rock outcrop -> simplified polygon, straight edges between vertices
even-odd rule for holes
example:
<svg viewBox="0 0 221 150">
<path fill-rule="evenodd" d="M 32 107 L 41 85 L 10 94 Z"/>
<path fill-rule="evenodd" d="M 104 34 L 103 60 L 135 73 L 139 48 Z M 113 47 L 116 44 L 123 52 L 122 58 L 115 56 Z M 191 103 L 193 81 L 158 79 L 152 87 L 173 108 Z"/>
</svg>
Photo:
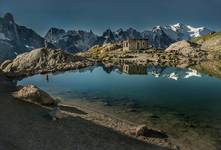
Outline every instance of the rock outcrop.
<svg viewBox="0 0 221 150">
<path fill-rule="evenodd" d="M 196 47 L 197 46 L 188 41 L 183 40 L 181 41 L 180 41 L 170 45 L 165 51 L 166 52 L 173 52 L 184 55 L 185 56 L 189 56 L 194 53 L 198 50 L 200 50 Z"/>
<path fill-rule="evenodd" d="M 28 102 L 35 103 L 42 105 L 48 105 L 46 106 L 55 105 L 56 103 L 56 102 L 50 95 L 33 85 L 29 85 L 21 88 L 17 91 L 13 93 L 13 96 L 17 98 Z"/>
<path fill-rule="evenodd" d="M 93 64 L 93 62 L 89 61 L 86 59 L 80 56 L 76 56 L 70 53 L 60 50 L 49 49 L 43 48 L 39 48 L 23 54 L 19 55 L 13 60 L 7 60 L 1 64 L 0 69 L 4 72 L 5 72 L 7 76 L 12 77 L 18 77 L 30 75 L 40 73 L 54 72 L 59 71 L 72 69 L 76 69 L 88 66 Z"/>
</svg>

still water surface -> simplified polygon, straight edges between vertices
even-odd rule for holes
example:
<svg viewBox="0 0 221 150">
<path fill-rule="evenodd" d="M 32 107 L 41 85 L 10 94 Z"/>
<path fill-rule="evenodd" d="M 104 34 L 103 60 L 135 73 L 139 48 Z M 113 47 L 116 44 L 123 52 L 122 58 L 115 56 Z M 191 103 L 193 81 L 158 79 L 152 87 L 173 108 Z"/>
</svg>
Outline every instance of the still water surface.
<svg viewBox="0 0 221 150">
<path fill-rule="evenodd" d="M 198 73 L 197 71 L 190 69 L 183 69 L 171 67 L 148 66 L 142 74 L 127 71 L 127 73 L 123 73 L 117 69 L 113 69 L 112 71 L 105 71 L 102 66 L 98 66 L 76 71 L 69 71 L 57 74 L 49 74 L 49 77 L 47 81 L 45 75 L 37 75 L 26 78 L 18 82 L 19 85 L 33 84 L 55 96 L 59 96 L 65 99 L 86 98 L 89 100 L 98 99 L 109 101 L 111 104 L 111 101 L 117 102 L 128 100 L 136 102 L 140 107 L 148 107 L 156 105 L 168 107 L 172 109 L 183 110 L 181 109 L 192 111 L 221 112 L 221 79 Z"/>
<path fill-rule="evenodd" d="M 167 132 L 174 140 L 184 144 L 184 146 L 191 147 L 188 149 L 199 149 L 206 150 L 221 149 L 221 79 L 219 78 L 210 76 L 206 74 L 202 74 L 192 69 L 184 69 L 172 67 L 149 66 L 145 67 L 125 65 L 119 69 L 108 69 L 101 66 L 96 66 L 74 71 L 67 71 L 59 74 L 37 75 L 25 78 L 17 83 L 19 85 L 24 85 L 33 84 L 44 90 L 53 96 L 62 98 L 64 100 L 73 102 L 75 101 L 86 102 L 91 106 L 97 102 L 103 104 L 103 108 L 110 108 L 114 110 L 118 108 L 124 113 L 120 114 L 118 110 L 116 115 L 120 115 L 127 119 L 136 123 L 144 123 L 151 127 L 161 129 Z M 130 107 L 130 111 L 124 111 L 124 107 Z"/>
</svg>

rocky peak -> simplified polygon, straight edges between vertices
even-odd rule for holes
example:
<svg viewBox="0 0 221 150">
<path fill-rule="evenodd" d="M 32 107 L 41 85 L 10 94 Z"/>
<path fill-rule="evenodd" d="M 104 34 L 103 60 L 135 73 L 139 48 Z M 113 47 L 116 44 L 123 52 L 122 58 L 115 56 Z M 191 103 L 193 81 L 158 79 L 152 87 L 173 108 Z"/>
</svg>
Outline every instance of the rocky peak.
<svg viewBox="0 0 221 150">
<path fill-rule="evenodd" d="M 113 33 L 111 29 L 107 29 L 107 30 L 103 32 L 103 36 L 106 37 L 104 36 L 109 36 L 113 35 Z"/>
<path fill-rule="evenodd" d="M 128 33 L 128 38 L 130 39 L 134 39 L 141 38 L 141 33 L 136 30 L 132 28 L 130 28 L 126 30 L 127 35 Z"/>
<path fill-rule="evenodd" d="M 136 29 L 135 29 L 131 27 L 126 30 L 128 32 L 137 32 Z"/>
<path fill-rule="evenodd" d="M 174 26 L 172 27 L 179 28 L 186 28 L 186 25 L 182 23 L 178 23 L 171 26 Z"/>
<path fill-rule="evenodd" d="M 50 32 L 54 34 L 64 34 L 65 32 L 65 30 L 63 29 L 61 29 L 53 27 L 49 29 L 48 33 L 50 33 Z"/>
<path fill-rule="evenodd" d="M 14 24 L 14 18 L 12 14 L 10 13 L 6 13 L 3 18 L 4 22 L 8 24 Z"/>
<path fill-rule="evenodd" d="M 8 39 L 15 42 L 17 44 L 19 44 L 19 38 L 16 24 L 15 24 L 13 15 L 10 13 L 6 13 L 2 19 L 2 22 L 0 22 L 1 26 L 0 24 L 0 32 Z"/>
<path fill-rule="evenodd" d="M 129 27 L 131 28 L 129 28 L 125 31 L 129 34 L 135 34 L 139 33 L 136 29 Z"/>
<path fill-rule="evenodd" d="M 55 28 L 51 28 L 47 33 L 45 36 L 45 39 L 50 42 L 52 42 L 55 47 L 63 49 L 71 52 L 75 52 L 89 49 L 97 39 L 97 35 L 96 35 L 91 31 L 87 32 L 89 31 L 77 30 L 79 31 L 74 30 L 70 30 L 66 31 L 62 29 Z"/>
<path fill-rule="evenodd" d="M 121 28 L 120 27 L 117 31 L 116 29 L 116 33 L 121 33 L 125 31 Z"/>
<path fill-rule="evenodd" d="M 157 27 L 153 27 L 152 32 L 155 32 L 162 31 L 163 27 L 161 26 L 155 26 Z"/>
<path fill-rule="evenodd" d="M 52 27 L 52 29 L 51 27 L 47 33 L 46 32 L 45 38 L 48 42 L 55 43 L 56 43 L 56 40 L 66 33 L 65 30 L 57 28 Z"/>
<path fill-rule="evenodd" d="M 12 58 L 21 53 L 32 50 L 32 49 L 37 48 L 43 47 L 44 43 L 44 38 L 43 38 L 34 31 L 24 26 L 17 25 L 12 14 L 11 13 L 7 13 L 1 18 L 0 19 L 0 48 L 1 58 L 0 62 L 3 60 Z"/>
<path fill-rule="evenodd" d="M 105 39 L 104 43 L 110 43 L 115 41 L 115 36 L 113 32 L 112 33 L 111 29 L 107 29 L 103 34 L 102 37 Z"/>
</svg>

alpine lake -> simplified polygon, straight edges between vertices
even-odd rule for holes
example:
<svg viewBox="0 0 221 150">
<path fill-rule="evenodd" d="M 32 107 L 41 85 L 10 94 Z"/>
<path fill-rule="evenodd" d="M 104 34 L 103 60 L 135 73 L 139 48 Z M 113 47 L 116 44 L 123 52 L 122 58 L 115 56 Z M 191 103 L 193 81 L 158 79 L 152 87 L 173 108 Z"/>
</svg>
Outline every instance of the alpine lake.
<svg viewBox="0 0 221 150">
<path fill-rule="evenodd" d="M 24 85 L 33 84 L 44 90 L 53 96 L 61 99 L 67 102 L 80 103 L 90 106 L 96 110 L 106 111 L 116 116 L 137 124 L 147 124 L 149 127 L 165 131 L 177 144 L 181 143 L 185 146 L 191 149 L 209 150 L 216 149 L 221 149 L 221 62 L 212 62 L 212 64 L 217 64 L 211 67 L 210 62 L 198 66 L 194 66 L 190 68 L 180 68 L 165 66 L 156 66 L 150 65 L 146 66 L 132 65 L 125 64 L 118 68 L 106 68 L 100 65 L 72 71 L 68 71 L 60 73 L 55 73 L 46 75 L 40 74 L 25 78 L 17 82 L 18 85 Z"/>
</svg>

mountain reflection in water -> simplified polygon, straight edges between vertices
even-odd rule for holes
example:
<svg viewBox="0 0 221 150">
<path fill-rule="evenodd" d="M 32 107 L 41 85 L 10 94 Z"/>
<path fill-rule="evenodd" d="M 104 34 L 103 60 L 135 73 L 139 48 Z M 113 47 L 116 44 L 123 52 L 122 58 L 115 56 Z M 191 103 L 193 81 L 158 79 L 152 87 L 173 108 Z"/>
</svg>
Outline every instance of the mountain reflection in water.
<svg viewBox="0 0 221 150">
<path fill-rule="evenodd" d="M 157 78 L 159 77 L 163 77 L 168 78 L 174 80 L 185 79 L 193 77 L 199 77 L 203 76 L 196 70 L 191 68 L 178 68 L 174 67 L 160 66 L 147 65 L 149 66 L 142 65 L 128 64 L 123 64 L 122 66 L 121 64 L 120 70 L 121 72 L 132 75 L 151 75 Z M 105 68 L 104 70 L 106 70 Z"/>
</svg>

